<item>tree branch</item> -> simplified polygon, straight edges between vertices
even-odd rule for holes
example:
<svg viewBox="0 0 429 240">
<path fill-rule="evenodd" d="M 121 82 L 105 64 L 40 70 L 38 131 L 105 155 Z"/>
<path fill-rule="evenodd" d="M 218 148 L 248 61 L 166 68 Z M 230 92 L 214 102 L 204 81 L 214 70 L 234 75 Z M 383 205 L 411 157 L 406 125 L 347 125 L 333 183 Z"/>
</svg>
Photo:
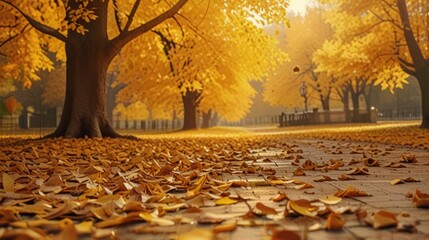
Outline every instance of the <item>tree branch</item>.
<svg viewBox="0 0 429 240">
<path fill-rule="evenodd" d="M 149 21 L 130 31 L 124 31 L 116 37 L 110 41 L 110 45 L 108 51 L 109 57 L 113 58 L 124 46 L 132 40 L 145 33 L 162 23 L 165 20 L 173 17 L 184 5 L 189 0 L 180 0 L 168 10 Z"/>
<path fill-rule="evenodd" d="M 401 65 L 403 65 L 409 68 L 414 68 L 414 65 L 411 63 L 400 57 L 398 57 L 398 59 Z"/>
<path fill-rule="evenodd" d="M 19 33 L 19 34 L 14 34 L 16 35 L 11 36 L 7 39 L 4 41 L 0 43 L 0 47 L 4 46 L 4 45 L 18 36 L 18 35 L 23 33 L 25 30 L 29 25 L 28 23 Z M 5 56 L 7 55 L 2 54 Z"/>
<path fill-rule="evenodd" d="M 416 76 L 416 74 L 415 70 L 412 69 L 401 63 L 400 62 L 400 66 L 403 71 L 408 74 L 414 76 Z"/>
<path fill-rule="evenodd" d="M 49 35 L 58 39 L 61 41 L 65 42 L 67 39 L 67 37 L 62 34 L 58 31 L 51 27 L 43 24 L 39 22 L 33 18 L 26 14 L 20 9 L 12 3 L 2 0 L 0 0 L 0 2 L 2 2 L 10 6 L 16 10 L 22 15 L 23 15 L 26 20 L 30 23 L 30 25 L 39 31 L 45 34 Z"/>
<path fill-rule="evenodd" d="M 141 0 L 136 0 L 128 17 L 128 18 L 127 22 L 123 30 L 124 31 L 128 31 L 130 26 L 131 26 L 132 23 L 137 10 L 140 4 Z"/>
<path fill-rule="evenodd" d="M 121 34 L 123 30 L 122 28 L 121 23 L 119 16 L 119 11 L 118 7 L 117 0 L 113 0 L 114 12 L 115 21 L 118 29 Z"/>
<path fill-rule="evenodd" d="M 405 0 L 397 0 L 396 2 L 399 12 L 401 20 L 403 27 L 404 36 L 408 46 L 408 49 L 414 64 L 414 69 L 417 71 L 425 67 L 425 60 L 422 52 L 414 36 L 411 26 L 407 7 Z"/>
</svg>

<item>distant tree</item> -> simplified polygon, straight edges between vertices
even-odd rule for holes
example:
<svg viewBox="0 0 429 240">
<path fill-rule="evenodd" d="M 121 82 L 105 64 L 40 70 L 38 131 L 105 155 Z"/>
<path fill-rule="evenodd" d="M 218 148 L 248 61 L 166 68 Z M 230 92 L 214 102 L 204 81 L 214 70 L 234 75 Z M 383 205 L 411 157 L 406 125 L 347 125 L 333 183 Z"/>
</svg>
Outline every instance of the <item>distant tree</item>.
<svg viewBox="0 0 429 240">
<path fill-rule="evenodd" d="M 373 75 L 369 80 L 374 80 L 375 85 L 381 85 L 383 89 L 389 89 L 393 92 L 394 88 L 401 88 L 406 81 L 407 74 L 415 76 L 419 83 L 422 99 L 422 108 L 423 118 L 421 128 L 429 128 L 429 44 L 427 40 L 429 36 L 429 21 L 427 17 L 429 13 L 429 5 L 426 1 L 412 0 L 388 0 L 384 1 L 372 0 L 344 1 L 320 0 L 329 9 L 328 20 L 335 30 L 336 38 L 340 46 L 344 43 L 352 48 L 344 49 L 343 56 L 364 56 L 366 67 L 357 68 L 353 65 L 337 64 L 336 68 L 348 69 L 367 73 Z M 333 64 L 330 68 L 334 69 Z"/>
<path fill-rule="evenodd" d="M 293 108 L 301 108 L 303 105 L 302 101 L 296 101 L 301 98 L 300 93 L 300 88 L 304 82 L 308 88 L 308 97 L 312 105 L 319 105 L 325 110 L 330 110 L 330 101 L 333 81 L 331 76 L 324 73 L 316 71 L 316 64 L 312 58 L 313 54 L 321 47 L 325 40 L 329 39 L 332 34 L 330 25 L 323 20 L 323 8 L 308 8 L 306 16 L 291 16 L 290 19 L 291 28 L 284 30 L 284 36 L 282 33 L 281 45 L 289 55 L 290 61 L 277 69 L 268 79 L 265 83 L 264 99 L 273 106 L 283 106 Z"/>
</svg>

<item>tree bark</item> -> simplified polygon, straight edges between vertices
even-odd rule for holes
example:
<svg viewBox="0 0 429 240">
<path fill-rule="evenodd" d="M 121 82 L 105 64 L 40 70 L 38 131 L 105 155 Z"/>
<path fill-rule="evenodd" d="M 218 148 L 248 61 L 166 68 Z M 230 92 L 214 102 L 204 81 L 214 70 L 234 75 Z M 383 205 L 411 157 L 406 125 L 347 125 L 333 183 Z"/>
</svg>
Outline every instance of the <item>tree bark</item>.
<svg viewBox="0 0 429 240">
<path fill-rule="evenodd" d="M 110 41 L 107 33 L 108 1 L 89 1 L 88 8 L 94 11 L 98 19 L 87 22 L 83 20 L 78 20 L 78 23 L 84 26 L 87 31 L 84 35 L 69 28 L 67 38 L 53 29 L 42 25 L 29 17 L 25 15 L 28 21 L 40 31 L 55 37 L 65 42 L 65 46 L 67 59 L 66 86 L 66 95 L 61 120 L 55 132 L 45 137 L 58 137 L 75 138 L 87 136 L 90 137 L 122 137 L 112 127 L 109 122 L 106 111 L 106 76 L 108 67 L 111 61 L 122 48 L 132 40 L 148 31 L 174 15 L 188 0 L 180 0 L 168 10 L 143 24 L 131 30 L 129 29 L 136 11 L 141 1 L 136 1 L 130 13 L 125 27 L 119 31 L 121 33 Z M 80 8 L 81 1 L 68 1 L 67 10 L 76 10 Z"/>
<path fill-rule="evenodd" d="M 411 58 L 413 62 L 413 66 L 415 75 L 419 83 L 422 99 L 422 122 L 420 127 L 425 129 L 429 129 L 429 59 L 425 59 L 422 51 L 414 35 L 411 24 L 409 18 L 408 9 L 405 0 L 397 0 L 396 2 L 403 27 L 403 32 Z"/>
<path fill-rule="evenodd" d="M 90 3 L 98 17 L 97 20 L 88 22 L 84 25 L 88 32 L 84 34 L 77 33 L 76 31 L 69 30 L 65 44 L 67 60 L 66 65 L 66 90 L 65 101 L 61 118 L 60 123 L 55 132 L 47 137 L 58 137 L 75 138 L 87 136 L 90 137 L 118 137 L 119 135 L 112 128 L 107 118 L 106 109 L 106 79 L 107 69 L 111 59 L 106 56 L 106 50 L 108 46 L 107 27 L 107 2 L 94 1 Z M 72 9 L 78 8 L 80 3 L 71 1 L 68 3 Z"/>
<path fill-rule="evenodd" d="M 182 130 L 186 130 L 197 129 L 197 113 L 198 101 L 199 93 L 195 91 L 187 91 L 185 95 L 182 95 L 182 99 L 184 110 L 184 122 Z"/>
<path fill-rule="evenodd" d="M 416 77 L 419 83 L 422 99 L 421 98 L 422 104 L 422 121 L 420 127 L 424 129 L 429 129 L 429 64 L 427 64 L 425 69 L 420 70 L 422 71 L 417 71 Z"/>
<path fill-rule="evenodd" d="M 322 109 L 323 107 L 325 121 L 326 123 L 330 123 L 331 122 L 330 117 L 330 91 L 327 95 L 327 96 L 322 95 L 318 95 L 320 96 L 320 100 L 322 104 Z"/>
<path fill-rule="evenodd" d="M 201 127 L 204 128 L 209 128 L 210 126 L 210 124 L 212 116 L 212 109 L 208 110 L 207 112 L 203 112 L 202 117 L 202 123 Z"/>
<path fill-rule="evenodd" d="M 340 97 L 343 104 L 343 109 L 345 113 L 345 120 L 346 122 L 350 122 L 351 120 L 350 113 L 349 96 L 349 92 L 350 92 L 347 86 L 343 86 L 342 88 L 341 86 L 341 90 L 337 90 L 337 92 Z"/>
</svg>

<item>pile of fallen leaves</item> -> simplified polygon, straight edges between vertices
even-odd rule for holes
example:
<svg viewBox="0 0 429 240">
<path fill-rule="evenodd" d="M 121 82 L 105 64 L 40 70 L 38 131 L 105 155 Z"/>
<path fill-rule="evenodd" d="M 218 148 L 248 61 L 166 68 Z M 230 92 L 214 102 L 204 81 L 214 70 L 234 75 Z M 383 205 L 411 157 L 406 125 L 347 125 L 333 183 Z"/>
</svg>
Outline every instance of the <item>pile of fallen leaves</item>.
<svg viewBox="0 0 429 240">
<path fill-rule="evenodd" d="M 275 147 L 299 162 L 299 151 L 278 138 L 247 136 L 220 138 L 203 137 L 199 138 L 177 137 L 168 138 L 149 138 L 141 140 L 107 139 L 52 139 L 44 140 L 2 139 L 0 143 L 0 238 L 45 239 L 77 239 L 87 235 L 93 238 L 116 238 L 120 232 L 119 226 L 128 226 L 132 223 L 140 223 L 127 230 L 139 234 L 174 234 L 181 231 L 187 233 L 180 234 L 179 239 L 191 239 L 193 235 L 206 235 L 208 239 L 217 234 L 233 231 L 239 226 L 264 226 L 273 239 L 300 239 L 296 231 L 275 224 L 278 219 L 294 218 L 316 219 L 308 230 L 324 229 L 331 230 L 341 229 L 345 223 L 342 213 L 355 213 L 358 219 L 376 228 L 398 225 L 397 215 L 387 212 L 368 214 L 359 208 L 349 207 L 338 208 L 332 207 L 344 198 L 366 196 L 365 192 L 351 186 L 323 198 L 311 200 L 301 199 L 289 199 L 284 191 L 272 198 L 270 206 L 261 202 L 252 203 L 235 192 L 234 188 L 249 187 L 251 183 L 243 181 L 226 181 L 222 174 L 256 174 L 264 177 L 264 185 L 294 185 L 296 190 L 308 188 L 310 184 L 277 175 L 276 170 L 252 163 L 260 160 L 257 152 Z M 244 203 L 248 210 L 243 213 L 217 214 L 208 210 L 212 207 Z M 417 207 L 428 206 L 429 196 L 419 191 L 411 197 Z M 302 171 L 321 168 L 311 162 L 299 163 Z M 334 161 L 322 167 L 336 166 L 340 163 Z M 204 225 L 206 228 L 195 228 L 196 224 Z M 189 228 L 195 230 L 187 232 L 185 226 L 194 226 Z"/>
</svg>

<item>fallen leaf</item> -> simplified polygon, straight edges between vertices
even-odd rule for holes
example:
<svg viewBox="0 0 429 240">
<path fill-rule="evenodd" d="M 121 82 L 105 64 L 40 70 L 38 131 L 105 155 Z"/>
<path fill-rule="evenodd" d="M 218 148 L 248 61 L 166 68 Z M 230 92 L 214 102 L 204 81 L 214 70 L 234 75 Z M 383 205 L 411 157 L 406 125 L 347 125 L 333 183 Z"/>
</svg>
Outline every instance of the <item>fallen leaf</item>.
<svg viewBox="0 0 429 240">
<path fill-rule="evenodd" d="M 356 179 L 350 176 L 344 175 L 346 174 L 342 174 L 339 178 L 338 176 L 338 180 L 343 181 L 356 180 Z"/>
<path fill-rule="evenodd" d="M 5 192 L 14 192 L 14 178 L 13 178 L 8 174 L 4 172 L 2 175 L 2 180 L 3 188 Z"/>
<path fill-rule="evenodd" d="M 393 180 L 389 183 L 392 185 L 402 184 L 405 183 L 402 179 L 398 178 Z"/>
<path fill-rule="evenodd" d="M 304 184 L 294 186 L 293 188 L 299 190 L 311 188 L 314 188 L 314 186 L 312 186 L 312 185 L 308 183 L 304 183 Z"/>
<path fill-rule="evenodd" d="M 369 175 L 369 171 L 368 168 L 364 167 L 357 167 L 347 172 L 346 173 L 346 174 L 353 175 Z"/>
<path fill-rule="evenodd" d="M 235 199 L 231 199 L 230 197 L 223 197 L 215 201 L 216 205 L 229 205 L 234 204 L 238 202 L 239 201 Z"/>
<path fill-rule="evenodd" d="M 305 216 L 314 217 L 318 214 L 317 210 L 318 208 L 314 206 L 311 205 L 309 201 L 302 199 L 298 200 L 289 200 L 287 206 L 294 211 L 299 214 Z"/>
<path fill-rule="evenodd" d="M 337 204 L 342 201 L 342 198 L 332 195 L 330 195 L 319 199 L 319 201 L 323 202 L 324 203 L 329 205 L 333 205 Z"/>
<path fill-rule="evenodd" d="M 232 222 L 234 223 L 224 224 L 216 226 L 212 229 L 213 233 L 218 234 L 216 233 L 226 232 L 230 232 L 236 230 L 237 226 L 237 224 L 236 222 Z"/>
<path fill-rule="evenodd" d="M 302 165 L 301 168 L 304 170 L 314 170 L 316 168 L 316 164 L 314 163 L 310 160 L 306 160 Z"/>
<path fill-rule="evenodd" d="M 372 167 L 376 167 L 380 166 L 378 159 L 371 158 L 367 158 L 365 159 L 364 160 L 364 164 L 367 166 Z"/>
<path fill-rule="evenodd" d="M 331 178 L 331 177 L 323 175 L 321 178 L 313 180 L 315 182 L 319 182 L 330 181 L 334 181 L 336 180 Z"/>
<path fill-rule="evenodd" d="M 417 163 L 418 161 L 416 159 L 415 154 L 404 154 L 402 155 L 401 156 L 401 160 L 398 162 L 403 163 Z"/>
<path fill-rule="evenodd" d="M 398 222 L 395 214 L 387 211 L 381 210 L 374 214 L 374 220 L 373 227 L 376 229 L 378 229 L 387 227 L 396 226 Z"/>
<path fill-rule="evenodd" d="M 67 218 L 62 220 L 61 220 L 59 224 L 61 231 L 56 237 L 58 239 L 76 240 L 79 239 L 79 234 L 72 220 Z"/>
<path fill-rule="evenodd" d="M 328 217 L 327 219 L 325 228 L 328 230 L 338 230 L 342 229 L 346 222 L 343 217 L 339 214 L 338 214 L 331 212 Z"/>
<path fill-rule="evenodd" d="M 213 238 L 213 231 L 206 229 L 197 228 L 193 230 L 185 233 L 180 234 L 178 238 L 176 239 L 181 240 L 212 240 Z"/>
<path fill-rule="evenodd" d="M 75 225 L 75 227 L 79 234 L 91 234 L 93 231 L 93 221 L 84 221 L 80 223 Z"/>
<path fill-rule="evenodd" d="M 348 197 L 357 197 L 366 196 L 370 196 L 370 195 L 352 186 L 348 186 L 344 191 L 339 190 L 335 195 L 337 197 L 343 198 Z"/>
<path fill-rule="evenodd" d="M 197 195 L 200 191 L 202 187 L 206 182 L 207 178 L 207 174 L 205 174 L 202 176 L 193 184 L 196 186 L 192 189 L 188 189 L 187 193 L 186 191 L 186 196 L 187 198 L 191 198 Z"/>
<path fill-rule="evenodd" d="M 429 194 L 421 192 L 420 190 L 416 190 L 415 194 L 413 196 L 413 203 L 415 207 L 422 208 L 429 207 Z"/>
<path fill-rule="evenodd" d="M 417 180 L 411 177 L 409 177 L 405 179 L 402 180 L 405 182 L 422 182 L 419 180 Z"/>
<path fill-rule="evenodd" d="M 277 211 L 274 209 L 265 205 L 260 202 L 258 202 L 257 204 L 256 202 L 255 208 L 259 214 L 264 215 L 277 214 Z"/>
<path fill-rule="evenodd" d="M 270 199 L 275 202 L 280 202 L 284 200 L 288 200 L 289 199 L 285 193 L 280 193 L 278 194 L 272 198 Z"/>
<path fill-rule="evenodd" d="M 306 175 L 302 168 L 298 167 L 293 173 L 294 176 L 305 176 Z"/>
</svg>

